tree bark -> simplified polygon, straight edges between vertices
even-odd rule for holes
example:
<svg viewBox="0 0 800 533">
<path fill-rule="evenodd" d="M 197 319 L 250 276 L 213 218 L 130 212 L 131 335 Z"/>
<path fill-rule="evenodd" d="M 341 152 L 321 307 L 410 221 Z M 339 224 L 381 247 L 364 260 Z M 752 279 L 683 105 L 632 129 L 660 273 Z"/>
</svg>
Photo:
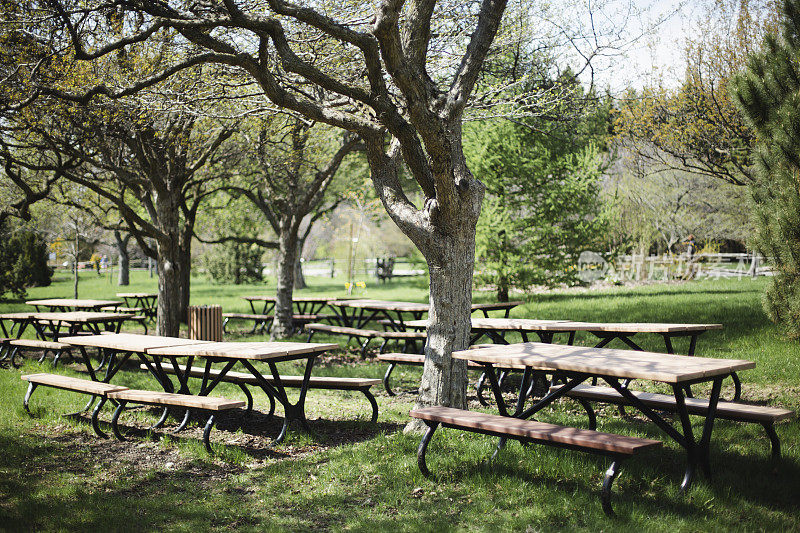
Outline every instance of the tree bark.
<svg viewBox="0 0 800 533">
<path fill-rule="evenodd" d="M 497 297 L 499 302 L 509 302 L 509 290 L 508 281 L 505 277 L 501 276 L 498 282 L 497 287 Z"/>
<path fill-rule="evenodd" d="M 158 293 L 156 335 L 179 337 L 181 318 L 181 304 L 182 292 L 181 288 L 182 276 L 182 258 L 176 242 L 165 244 L 159 242 L 157 246 L 158 252 L 157 266 L 158 278 Z"/>
<path fill-rule="evenodd" d="M 178 337 L 180 332 L 180 322 L 187 320 L 183 313 L 188 312 L 184 298 L 188 298 L 188 287 L 184 288 L 185 281 L 188 268 L 186 251 L 182 245 L 179 221 L 179 210 L 176 202 L 167 197 L 159 197 L 156 202 L 157 218 L 162 236 L 156 239 L 158 286 L 158 296 L 156 330 L 156 335 Z"/>
<path fill-rule="evenodd" d="M 181 244 L 179 248 L 180 252 L 180 306 L 179 314 L 181 323 L 188 323 L 188 309 L 190 301 L 191 269 L 191 231 L 187 239 L 185 235 L 181 240 Z"/>
<path fill-rule="evenodd" d="M 441 257 L 433 262 L 429 260 L 430 276 L 430 303 L 428 335 L 425 351 L 426 355 L 417 406 L 448 406 L 462 409 L 466 408 L 467 374 L 466 361 L 451 359 L 452 352 L 468 348 L 470 330 L 475 237 L 475 224 L 463 226 L 461 234 L 437 239 Z M 408 429 L 418 429 L 417 424 L 411 423 Z"/>
<path fill-rule="evenodd" d="M 285 338 L 291 335 L 292 331 L 294 277 L 297 258 L 298 242 L 297 229 L 288 223 L 283 223 L 279 237 L 279 251 L 277 273 L 277 282 L 275 314 L 271 331 L 271 339 L 277 339 Z"/>
<path fill-rule="evenodd" d="M 75 250 L 73 266 L 74 279 L 73 286 L 73 295 L 74 299 L 78 299 L 79 270 L 79 246 L 80 240 L 79 235 L 76 230 L 75 245 Z"/>
<path fill-rule="evenodd" d="M 294 289 L 296 290 L 303 289 L 307 288 L 307 284 L 304 278 L 302 267 L 302 253 L 304 245 L 304 240 L 298 239 L 297 253 L 295 262 L 294 283 Z"/>
<path fill-rule="evenodd" d="M 128 235 L 123 239 L 119 231 L 114 231 L 114 236 L 117 246 L 119 258 L 118 286 L 125 286 L 129 285 L 129 255 L 127 247 L 130 236 Z"/>
</svg>

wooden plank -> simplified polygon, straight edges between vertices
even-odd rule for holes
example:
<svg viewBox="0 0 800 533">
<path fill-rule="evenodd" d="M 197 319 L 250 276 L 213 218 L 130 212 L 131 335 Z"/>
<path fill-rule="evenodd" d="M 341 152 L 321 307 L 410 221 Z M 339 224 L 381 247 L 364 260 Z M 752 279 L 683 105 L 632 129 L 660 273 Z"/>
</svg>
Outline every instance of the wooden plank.
<svg viewBox="0 0 800 533">
<path fill-rule="evenodd" d="M 37 348 L 48 350 L 59 350 L 71 347 L 66 343 L 30 339 L 13 339 L 9 341 L 9 345 L 22 347 Z"/>
<path fill-rule="evenodd" d="M 332 349 L 339 348 L 338 344 L 286 342 L 211 342 L 198 345 L 193 345 L 158 348 L 146 350 L 147 353 L 152 355 L 216 357 L 231 359 L 241 359 L 264 360 L 279 358 L 287 356 L 320 353 Z"/>
<path fill-rule="evenodd" d="M 126 400 L 136 403 L 140 403 L 152 405 L 169 405 L 217 411 L 246 406 L 246 402 L 242 401 L 225 399 L 220 397 L 198 396 L 161 392 L 129 389 L 126 390 L 107 393 L 107 397 L 113 399 Z"/>
<path fill-rule="evenodd" d="M 110 322 L 128 319 L 135 315 L 128 313 L 94 312 L 82 311 L 74 311 L 72 312 L 49 312 L 33 313 L 30 317 L 37 320 L 53 322 L 78 323 L 103 322 Z"/>
<path fill-rule="evenodd" d="M 528 331 L 557 332 L 590 331 L 614 333 L 668 333 L 699 332 L 722 329 L 722 324 L 685 324 L 663 323 L 597 323 L 562 320 L 521 319 L 516 318 L 472 318 L 471 325 L 472 329 L 478 331 L 483 330 Z M 405 322 L 408 327 L 427 327 L 427 320 L 414 320 Z"/>
<path fill-rule="evenodd" d="M 363 388 L 381 384 L 382 380 L 378 378 L 347 378 L 316 376 L 310 376 L 309 388 L 325 389 L 348 390 Z M 228 382 L 239 382 L 254 385 L 258 385 L 258 380 L 251 374 L 242 372 L 228 371 L 222 380 Z M 296 388 L 302 386 L 303 376 L 281 375 L 281 381 L 284 386 Z M 199 367 L 192 367 L 189 372 L 189 376 L 200 378 L 204 376 L 204 369 Z M 174 365 L 161 363 L 165 372 L 174 374 Z M 272 384 L 276 383 L 274 377 L 265 374 L 263 379 Z M 211 369 L 210 376 L 215 378 L 220 375 L 220 369 Z M 148 370 L 147 365 L 141 365 L 141 370 Z M 181 371 L 185 371 L 185 366 L 180 366 Z"/>
<path fill-rule="evenodd" d="M 363 329 L 325 324 L 315 323 L 306 324 L 304 329 L 328 333 L 348 335 L 371 338 L 381 337 L 382 331 L 367 329 Z"/>
<path fill-rule="evenodd" d="M 293 296 L 292 301 L 294 302 L 325 303 L 331 301 L 331 298 L 326 296 Z M 278 298 L 274 295 L 259 295 L 255 296 L 243 296 L 242 299 L 249 301 L 261 301 L 276 302 Z M 342 298 L 342 300 L 346 300 L 346 298 Z"/>
<path fill-rule="evenodd" d="M 499 310 L 510 309 L 523 304 L 525 302 L 519 301 L 513 301 L 509 302 L 500 302 L 478 303 L 472 303 L 472 311 L 479 310 Z"/>
<path fill-rule="evenodd" d="M 794 411 L 788 409 L 731 402 L 719 401 L 717 407 L 716 416 L 719 418 L 758 422 L 775 422 L 794 417 Z M 621 394 L 611 387 L 580 385 L 567 393 L 568 396 L 584 398 L 590 400 L 620 404 L 627 404 Z M 674 396 L 640 391 L 631 391 L 631 393 L 648 406 L 658 409 L 672 411 L 676 410 L 676 401 Z M 701 398 L 685 398 L 685 403 L 689 414 L 705 416 L 707 414 L 709 401 Z M 551 390 L 557 390 L 561 386 L 551 387 Z"/>
<path fill-rule="evenodd" d="M 60 298 L 54 298 L 50 299 L 31 300 L 24 302 L 29 305 L 52 307 L 92 308 L 97 308 L 105 306 L 117 305 L 121 305 L 123 301 L 111 300 L 81 299 Z"/>
<path fill-rule="evenodd" d="M 127 387 L 101 382 L 48 373 L 39 373 L 35 374 L 22 375 L 21 379 L 32 383 L 62 389 L 101 395 L 112 392 L 126 390 Z"/>
<path fill-rule="evenodd" d="M 4 313 L 0 314 L 0 319 L 5 320 L 23 320 L 31 318 L 37 313 L 35 312 L 13 312 L 11 313 Z"/>
<path fill-rule="evenodd" d="M 610 376 L 621 378 L 636 378 L 673 383 L 678 383 L 700 378 L 711 377 L 756 367 L 754 362 L 741 360 L 683 356 L 640 351 L 558 345 L 532 342 L 486 348 L 478 350 L 467 350 L 452 353 L 454 358 L 493 363 L 500 367 L 507 365 L 525 365 L 537 370 L 560 370 Z"/>
<path fill-rule="evenodd" d="M 419 409 L 414 409 L 409 413 L 413 417 L 467 429 L 471 429 L 498 434 L 505 434 L 540 441 L 621 454 L 631 455 L 663 445 L 661 441 L 626 436 L 583 429 L 562 426 L 534 421 L 444 407 L 430 407 Z"/>
<path fill-rule="evenodd" d="M 385 353 L 383 354 L 378 354 L 377 359 L 386 362 L 392 362 L 400 364 L 417 365 L 424 365 L 425 356 L 420 354 L 396 353 Z M 472 361 L 468 361 L 468 367 L 474 369 L 480 369 L 484 366 Z"/>
<path fill-rule="evenodd" d="M 99 335 L 63 337 L 58 340 L 71 345 L 112 349 L 113 350 L 143 353 L 147 350 L 153 348 L 201 344 L 209 341 L 160 336 L 125 333 L 108 333 Z"/>
</svg>

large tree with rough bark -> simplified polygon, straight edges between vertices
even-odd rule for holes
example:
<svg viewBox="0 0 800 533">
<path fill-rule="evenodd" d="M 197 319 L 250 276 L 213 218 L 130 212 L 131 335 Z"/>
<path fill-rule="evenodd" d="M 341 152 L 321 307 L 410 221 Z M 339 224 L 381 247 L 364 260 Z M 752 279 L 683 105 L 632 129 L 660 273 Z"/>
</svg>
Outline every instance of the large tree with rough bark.
<svg viewBox="0 0 800 533">
<path fill-rule="evenodd" d="M 297 273 L 302 246 L 314 223 L 337 205 L 340 201 L 326 202 L 326 193 L 345 157 L 359 146 L 359 138 L 347 132 L 343 134 L 301 118 L 277 114 L 257 120 L 252 128 L 240 127 L 241 152 L 245 154 L 244 160 L 235 161 L 236 175 L 223 186 L 229 195 L 245 198 L 259 211 L 277 237 L 275 242 L 267 242 L 261 238 L 245 235 L 224 234 L 205 242 L 227 242 L 248 243 L 276 249 L 278 254 L 275 317 L 271 331 L 271 338 L 285 338 L 293 333 L 292 294 L 297 285 Z"/>
<path fill-rule="evenodd" d="M 388 0 L 375 4 L 350 3 L 298 5 L 280 0 L 261 3 L 234 0 L 185 4 L 146 0 L 133 3 L 98 3 L 88 10 L 78 3 L 53 1 L 79 60 L 90 60 L 122 50 L 166 32 L 174 35 L 175 55 L 186 54 L 127 88 L 99 84 L 81 93 L 83 99 L 99 93 L 114 98 L 153 85 L 181 70 L 205 63 L 225 64 L 246 75 L 270 102 L 314 120 L 352 131 L 363 140 L 374 186 L 390 217 L 422 252 L 430 268 L 430 318 L 419 404 L 466 406 L 466 362 L 452 359 L 452 352 L 468 346 L 476 225 L 485 188 L 467 169 L 462 149 L 461 122 L 481 68 L 497 33 L 506 4 L 504 0 L 458 3 Z M 102 43 L 92 36 L 92 22 L 104 16 L 104 10 L 123 11 L 137 24 L 121 24 L 121 36 Z M 411 201 L 400 183 L 400 165 L 406 165 L 425 199 L 418 205 Z M 323 43 L 323 54 L 315 54 L 314 43 Z"/>
<path fill-rule="evenodd" d="M 131 233 L 145 254 L 157 260 L 159 283 L 157 330 L 160 334 L 177 336 L 181 322 L 186 320 L 189 296 L 191 240 L 198 211 L 205 198 L 218 190 L 213 183 L 215 176 L 204 171 L 207 165 L 223 154 L 220 147 L 233 131 L 230 126 L 199 124 L 197 117 L 181 113 L 150 113 L 138 107 L 131 108 L 118 102 L 104 102 L 99 105 L 79 105 L 40 97 L 5 125 L 6 134 L 0 157 L 30 172 L 56 171 L 61 178 L 92 194 L 66 198 L 64 202 L 89 214 L 98 226 Z M 14 154 L 38 152 L 35 165 Z M 81 162 L 71 168 L 62 168 L 64 160 Z"/>
</svg>

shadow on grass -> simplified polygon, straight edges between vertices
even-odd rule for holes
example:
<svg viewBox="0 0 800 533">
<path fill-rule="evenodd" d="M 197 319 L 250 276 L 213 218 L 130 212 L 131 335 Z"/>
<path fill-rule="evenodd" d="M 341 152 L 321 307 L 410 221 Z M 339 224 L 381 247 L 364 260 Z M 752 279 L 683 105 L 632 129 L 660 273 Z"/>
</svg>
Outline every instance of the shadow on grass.
<svg viewBox="0 0 800 533">
<path fill-rule="evenodd" d="M 282 444 L 273 448 L 273 441 L 279 434 L 285 419 L 274 415 L 270 417 L 263 413 L 255 412 L 246 417 L 244 410 L 237 410 L 216 418 L 210 439 L 212 444 L 222 444 L 239 449 L 254 459 L 285 458 L 292 456 L 282 450 Z M 379 434 L 396 432 L 403 427 L 399 423 L 316 419 L 309 422 L 310 435 L 301 428 L 299 422 L 293 422 L 290 426 L 286 441 L 307 440 L 313 444 L 328 447 L 333 447 L 357 443 L 372 439 Z M 208 417 L 193 413 L 187 428 L 179 433 L 174 433 L 175 423 L 183 419 L 183 411 L 173 409 L 167 423 L 159 429 L 124 422 L 125 414 L 121 417 L 118 426 L 123 435 L 132 440 L 146 440 L 157 442 L 164 436 L 177 443 L 186 442 L 196 442 L 202 439 L 202 431 Z M 110 423 L 100 421 L 101 428 L 110 435 L 111 431 Z M 161 409 L 147 409 L 153 416 L 154 421 L 161 413 Z M 83 417 L 77 416 L 73 419 L 88 426 L 91 422 Z"/>
<path fill-rule="evenodd" d="M 10 531 L 36 530 L 103 531 L 122 531 L 158 529 L 170 526 L 190 530 L 204 530 L 229 524 L 220 508 L 227 504 L 225 494 L 208 481 L 212 473 L 219 475 L 220 468 L 212 464 L 203 464 L 201 470 L 188 466 L 186 471 L 154 472 L 146 465 L 140 470 L 110 473 L 94 470 L 95 460 L 86 454 L 94 451 L 82 444 L 54 439 L 10 438 L 0 435 L 0 522 L 2 529 Z"/>
</svg>

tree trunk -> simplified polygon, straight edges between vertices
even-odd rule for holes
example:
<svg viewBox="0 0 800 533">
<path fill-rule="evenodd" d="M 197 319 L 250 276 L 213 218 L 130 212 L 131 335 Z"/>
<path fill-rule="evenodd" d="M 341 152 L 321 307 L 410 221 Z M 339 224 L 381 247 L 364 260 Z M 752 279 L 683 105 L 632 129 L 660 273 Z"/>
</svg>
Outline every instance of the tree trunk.
<svg viewBox="0 0 800 533">
<path fill-rule="evenodd" d="M 185 242 L 180 249 L 180 259 L 181 263 L 180 268 L 180 321 L 183 323 L 188 323 L 188 309 L 190 301 L 191 267 L 191 246 L 190 242 Z"/>
<path fill-rule="evenodd" d="M 128 236 L 124 240 L 118 231 L 114 231 L 114 236 L 116 241 L 119 258 L 119 263 L 118 286 L 125 286 L 129 285 L 129 255 L 127 247 L 128 243 Z"/>
<path fill-rule="evenodd" d="M 180 332 L 180 323 L 187 319 L 181 314 L 187 311 L 184 305 L 184 283 L 186 255 L 181 245 L 178 207 L 167 198 L 159 198 L 156 203 L 157 217 L 161 231 L 164 235 L 156 240 L 158 284 L 156 335 L 178 337 Z"/>
<path fill-rule="evenodd" d="M 73 266 L 74 279 L 73 288 L 73 295 L 74 299 L 78 299 L 79 267 L 79 260 L 78 262 L 79 254 L 79 235 L 76 231 L 75 244 L 75 250 Z"/>
<path fill-rule="evenodd" d="M 430 272 L 430 303 L 428 335 L 425 351 L 425 362 L 417 406 L 448 406 L 462 409 L 466 408 L 467 374 L 466 361 L 451 358 L 452 352 L 468 348 L 470 330 L 475 237 L 475 225 L 460 228 L 462 233 L 456 236 L 437 238 L 441 257 L 435 262 L 428 261 Z M 419 425 L 412 422 L 407 429 L 416 430 Z"/>
<path fill-rule="evenodd" d="M 498 281 L 497 288 L 497 297 L 499 302 L 509 302 L 509 291 L 508 280 L 502 275 Z"/>
<path fill-rule="evenodd" d="M 157 262 L 158 280 L 157 325 L 156 335 L 179 337 L 181 317 L 181 258 L 176 246 L 165 246 L 158 244 L 158 258 Z"/>
<path fill-rule="evenodd" d="M 275 316 L 271 331 L 271 339 L 277 339 L 286 338 L 292 334 L 293 298 L 294 278 L 298 245 L 297 231 L 289 224 L 282 224 L 279 240 L 279 252 L 277 270 L 277 299 L 274 312 Z"/>
<path fill-rule="evenodd" d="M 304 278 L 302 267 L 302 252 L 304 245 L 304 240 L 298 240 L 297 252 L 296 257 L 295 263 L 294 282 L 294 290 L 304 289 L 308 287 Z"/>
</svg>

